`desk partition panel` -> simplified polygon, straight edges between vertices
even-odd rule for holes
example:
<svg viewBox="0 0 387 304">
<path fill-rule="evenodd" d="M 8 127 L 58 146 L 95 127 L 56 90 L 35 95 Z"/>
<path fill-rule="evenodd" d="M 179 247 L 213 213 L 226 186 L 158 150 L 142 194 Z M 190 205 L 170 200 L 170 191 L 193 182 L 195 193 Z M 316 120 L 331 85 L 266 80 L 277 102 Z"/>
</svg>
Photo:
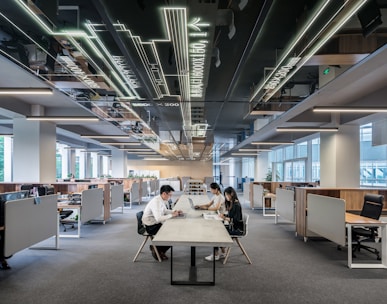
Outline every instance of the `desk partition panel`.
<svg viewBox="0 0 387 304">
<path fill-rule="evenodd" d="M 120 207 L 123 207 L 124 201 L 124 191 L 123 184 L 118 184 L 120 185 L 112 185 L 111 188 L 111 210 L 113 210 Z"/>
<path fill-rule="evenodd" d="M 47 239 L 57 234 L 58 227 L 57 204 L 57 195 L 50 195 L 36 198 L 28 198 L 24 199 L 7 201 L 5 204 L 5 221 L 4 242 L 4 256 L 10 256 L 17 252 Z"/>
<path fill-rule="evenodd" d="M 103 199 L 104 197 L 102 188 L 91 189 L 82 191 L 81 212 L 81 223 L 83 224 L 91 220 L 97 219 L 103 216 L 104 211 L 103 204 Z"/>
<path fill-rule="evenodd" d="M 262 185 L 257 184 L 253 184 L 252 195 L 252 200 L 250 203 L 252 209 L 257 208 L 263 208 L 264 203 L 263 194 L 264 194 L 263 191 L 264 190 Z"/>
<path fill-rule="evenodd" d="M 342 246 L 345 246 L 346 242 L 345 227 L 345 220 L 346 204 L 344 200 L 342 199 L 331 197 L 312 194 L 307 194 L 307 229 L 333 242 Z"/>
<path fill-rule="evenodd" d="M 130 205 L 135 202 L 141 202 L 140 193 L 140 184 L 137 182 L 136 182 L 132 184 L 130 191 Z"/>
<path fill-rule="evenodd" d="M 286 190 L 281 188 L 277 188 L 276 191 L 276 215 L 275 219 L 277 224 L 278 218 L 279 217 L 284 220 L 290 221 L 294 223 L 295 221 L 295 196 L 294 191 L 290 190 Z"/>
</svg>

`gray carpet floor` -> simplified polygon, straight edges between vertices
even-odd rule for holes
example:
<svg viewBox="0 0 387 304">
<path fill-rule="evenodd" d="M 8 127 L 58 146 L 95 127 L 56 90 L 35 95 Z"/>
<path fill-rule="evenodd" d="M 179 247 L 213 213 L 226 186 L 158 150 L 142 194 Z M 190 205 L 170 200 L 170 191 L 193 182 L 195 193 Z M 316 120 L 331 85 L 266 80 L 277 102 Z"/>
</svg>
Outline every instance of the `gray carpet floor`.
<svg viewBox="0 0 387 304">
<path fill-rule="evenodd" d="M 90 224 L 82 226 L 82 237 L 78 239 L 60 239 L 60 250 L 24 250 L 15 254 L 8 262 L 13 269 L 0 271 L 0 303 L 51 303 L 239 303 L 362 303 L 383 302 L 387 296 L 387 270 L 379 269 L 348 269 L 347 264 L 347 249 L 337 250 L 336 244 L 320 239 L 311 239 L 306 243 L 294 235 L 294 225 L 290 223 L 280 223 L 275 226 L 273 217 L 263 217 L 261 211 L 249 209 L 247 203 L 243 203 L 243 212 L 250 214 L 249 233 L 242 241 L 253 263 L 249 265 L 238 247 L 233 247 L 229 261 L 226 265 L 216 262 L 216 286 L 170 286 L 170 261 L 156 262 L 151 255 L 147 244 L 136 262 L 131 262 L 143 239 L 136 231 L 136 212 L 143 209 L 146 204 L 134 204 L 132 209 L 125 209 L 123 214 L 112 214 L 111 221 L 105 224 Z M 174 248 L 175 275 L 183 278 L 188 272 L 189 259 L 190 253 L 189 248 Z M 211 264 L 203 259 L 210 253 L 208 248 L 197 248 L 197 263 L 200 275 L 205 278 L 211 274 Z M 54 239 L 48 239 L 38 246 L 49 246 L 54 244 Z M 365 253 L 361 253 L 358 259 L 373 258 Z"/>
</svg>

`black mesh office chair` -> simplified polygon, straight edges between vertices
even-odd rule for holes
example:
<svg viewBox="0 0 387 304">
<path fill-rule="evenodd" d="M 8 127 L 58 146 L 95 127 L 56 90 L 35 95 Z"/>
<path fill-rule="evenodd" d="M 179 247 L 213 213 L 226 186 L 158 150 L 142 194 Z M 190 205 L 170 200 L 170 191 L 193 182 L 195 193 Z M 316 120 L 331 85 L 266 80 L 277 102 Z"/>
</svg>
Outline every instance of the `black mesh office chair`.
<svg viewBox="0 0 387 304">
<path fill-rule="evenodd" d="M 74 228 L 74 221 L 68 219 L 71 214 L 73 214 L 73 210 L 65 210 L 61 209 L 59 212 L 60 220 L 61 225 L 62 225 L 64 230 L 62 231 L 66 232 L 67 230 L 66 224 L 67 225 L 68 225 L 72 228 Z"/>
<path fill-rule="evenodd" d="M 353 248 L 353 256 L 356 257 L 354 253 L 363 249 L 368 251 L 376 255 L 378 260 L 380 260 L 380 252 L 375 248 L 362 244 L 362 242 L 376 242 L 378 235 L 378 227 L 352 227 L 352 241 L 356 242 L 356 244 Z M 362 216 L 378 220 L 382 212 L 383 207 L 384 195 L 368 194 L 364 195 L 364 202 L 362 210 L 360 214 Z"/>
</svg>

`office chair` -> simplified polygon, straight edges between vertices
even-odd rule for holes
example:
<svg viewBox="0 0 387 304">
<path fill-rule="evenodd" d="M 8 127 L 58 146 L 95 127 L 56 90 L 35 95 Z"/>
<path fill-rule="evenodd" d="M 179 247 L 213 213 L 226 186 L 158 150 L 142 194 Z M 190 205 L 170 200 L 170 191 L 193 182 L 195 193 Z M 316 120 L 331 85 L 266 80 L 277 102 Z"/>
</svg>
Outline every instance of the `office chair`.
<svg viewBox="0 0 387 304">
<path fill-rule="evenodd" d="M 353 248 L 353 256 L 356 257 L 354 253 L 362 249 L 366 250 L 376 255 L 378 260 L 380 260 L 380 252 L 375 248 L 362 244 L 360 243 L 365 242 L 376 241 L 378 236 L 378 227 L 352 227 L 352 241 L 356 242 L 356 244 Z M 360 215 L 366 217 L 378 220 L 382 212 L 383 207 L 384 195 L 369 194 L 364 195 L 364 203 Z"/>
<path fill-rule="evenodd" d="M 237 243 L 241 250 L 243 254 L 246 258 L 249 264 L 253 264 L 252 263 L 246 251 L 241 243 L 239 239 L 243 237 L 247 236 L 248 232 L 248 225 L 249 215 L 247 214 L 243 214 L 243 221 L 244 231 L 242 235 L 233 235 L 231 236 L 234 242 L 235 241 Z M 231 250 L 231 248 L 230 246 L 227 250 L 225 260 L 224 258 L 223 264 L 226 264 L 227 261 Z"/>
<path fill-rule="evenodd" d="M 74 221 L 70 221 L 67 219 L 73 212 L 73 210 L 62 210 L 62 208 L 59 212 L 60 220 L 60 224 L 63 226 L 64 230 L 62 231 L 66 232 L 67 230 L 67 229 L 66 225 L 70 225 L 72 229 L 73 227 L 74 229 Z"/>
<path fill-rule="evenodd" d="M 133 260 L 134 263 L 141 252 L 147 241 L 152 239 L 153 236 L 147 233 L 145 227 L 142 222 L 143 211 L 141 211 L 136 213 L 137 221 L 137 230 L 138 234 L 144 236 L 145 238 L 141 245 L 140 246 Z M 151 244 L 157 256 L 159 262 L 161 262 L 162 261 L 156 246 L 155 246 L 152 244 Z"/>
</svg>

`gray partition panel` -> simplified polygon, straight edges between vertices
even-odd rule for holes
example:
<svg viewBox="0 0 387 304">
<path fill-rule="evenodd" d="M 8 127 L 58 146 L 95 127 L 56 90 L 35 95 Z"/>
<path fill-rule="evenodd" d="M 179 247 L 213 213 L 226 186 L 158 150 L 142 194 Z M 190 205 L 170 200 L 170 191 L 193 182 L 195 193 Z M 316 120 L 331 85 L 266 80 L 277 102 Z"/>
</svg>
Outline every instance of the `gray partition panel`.
<svg viewBox="0 0 387 304">
<path fill-rule="evenodd" d="M 17 252 L 49 238 L 57 234 L 58 225 L 57 204 L 57 195 L 51 195 L 47 196 L 38 197 L 39 204 L 35 204 L 35 198 L 29 198 L 9 201 L 5 203 L 5 217 L 4 252 L 5 256 L 10 256 Z"/>
<path fill-rule="evenodd" d="M 147 197 L 148 195 L 148 181 L 141 181 L 141 197 Z"/>
<path fill-rule="evenodd" d="M 254 184 L 253 185 L 253 203 L 252 207 L 254 208 L 259 207 L 257 208 L 262 208 L 264 203 L 263 196 L 263 190 L 264 190 L 262 185 Z"/>
<path fill-rule="evenodd" d="M 339 245 L 345 246 L 346 242 L 345 227 L 345 211 L 346 213 L 345 201 L 342 199 L 312 194 L 307 194 L 307 229 Z"/>
<path fill-rule="evenodd" d="M 139 185 L 140 184 L 136 182 L 132 184 L 130 191 L 130 202 L 132 203 L 141 201 L 140 200 Z"/>
<path fill-rule="evenodd" d="M 294 192 L 295 191 L 278 188 L 276 190 L 276 214 L 282 218 L 282 219 L 287 220 L 293 222 L 295 221 L 295 205 L 294 196 Z"/>
<path fill-rule="evenodd" d="M 122 207 L 124 203 L 124 191 L 123 184 L 119 184 L 121 185 L 115 185 L 111 186 L 111 210 L 113 210 L 117 208 Z"/>
<path fill-rule="evenodd" d="M 103 216 L 103 189 L 101 188 L 97 188 L 93 189 L 90 189 L 82 191 L 81 212 L 81 222 L 82 224 L 94 219 L 98 219 L 99 217 Z"/>
</svg>

